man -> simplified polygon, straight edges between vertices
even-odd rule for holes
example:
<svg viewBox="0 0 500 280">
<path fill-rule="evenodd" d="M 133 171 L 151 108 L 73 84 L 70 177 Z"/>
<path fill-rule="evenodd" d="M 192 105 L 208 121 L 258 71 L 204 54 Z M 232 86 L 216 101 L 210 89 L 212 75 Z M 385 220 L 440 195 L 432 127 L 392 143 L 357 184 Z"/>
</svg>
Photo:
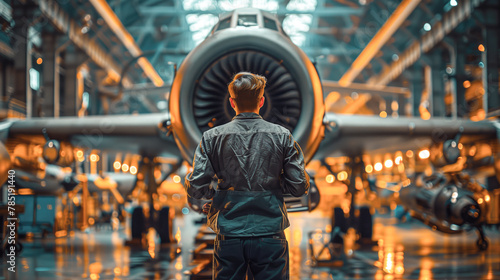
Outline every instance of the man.
<svg viewBox="0 0 500 280">
<path fill-rule="evenodd" d="M 192 172 L 186 176 L 185 186 L 188 196 L 198 199 L 213 199 L 208 214 L 208 223 L 217 235 L 214 248 L 213 279 L 244 279 L 248 267 L 256 280 L 289 279 L 289 266 L 288 245 L 283 230 L 289 226 L 286 208 L 283 199 L 283 194 L 288 193 L 297 197 L 306 193 L 309 187 L 309 177 L 304 169 L 304 159 L 302 151 L 288 130 L 278 125 L 267 122 L 258 114 L 264 103 L 264 90 L 267 80 L 262 76 L 246 72 L 241 72 L 235 75 L 228 87 L 230 95 L 229 101 L 236 114 L 231 122 L 206 131 L 195 153 Z M 219 179 L 216 189 L 210 186 L 213 178 Z"/>
</svg>

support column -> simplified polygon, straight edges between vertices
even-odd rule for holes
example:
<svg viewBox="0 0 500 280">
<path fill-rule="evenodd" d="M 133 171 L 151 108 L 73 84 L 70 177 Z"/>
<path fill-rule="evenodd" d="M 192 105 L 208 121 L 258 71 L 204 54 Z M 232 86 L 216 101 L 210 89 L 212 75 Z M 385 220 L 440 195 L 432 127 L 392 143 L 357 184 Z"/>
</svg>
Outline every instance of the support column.
<svg viewBox="0 0 500 280">
<path fill-rule="evenodd" d="M 483 44 L 485 49 L 482 55 L 482 62 L 484 63 L 483 74 L 483 86 L 485 90 L 485 93 L 483 97 L 483 106 L 487 117 L 488 116 L 496 116 L 500 115 L 500 103 L 499 80 L 499 72 L 498 68 L 500 65 L 500 58 L 498 50 L 499 46 L 499 40 L 498 33 L 500 30 L 499 18 L 500 14 L 499 9 L 499 5 L 497 1 L 491 1 L 488 3 L 494 6 L 492 7 L 486 7 L 483 11 L 483 18 L 487 21 L 483 30 Z"/>
<path fill-rule="evenodd" d="M 56 69 L 58 62 L 55 55 L 57 46 L 57 35 L 53 33 L 42 33 L 42 46 L 43 68 L 43 87 L 42 94 L 43 98 L 42 109 L 42 117 L 51 117 L 55 116 L 55 94 L 56 87 L 55 83 L 56 79 Z"/>
<path fill-rule="evenodd" d="M 85 59 L 85 55 L 78 50 L 72 47 L 68 47 L 65 53 L 64 62 L 65 73 L 64 84 L 64 93 L 61 97 L 61 116 L 76 116 L 78 111 L 77 102 L 78 104 L 78 70 L 79 66 L 83 63 Z"/>
<path fill-rule="evenodd" d="M 410 86 L 412 95 L 410 99 L 412 111 L 409 115 L 420 117 L 419 108 L 421 102 L 422 94 L 424 87 L 424 79 L 422 67 L 421 63 L 417 61 L 414 65 L 411 66 L 411 72 L 412 72 L 410 80 Z"/>
<path fill-rule="evenodd" d="M 465 71 L 466 59 L 466 46 L 464 42 L 458 39 L 455 43 L 455 52 L 456 54 L 454 58 L 455 70 L 455 75 L 454 84 L 455 90 L 453 98 L 454 105 L 456 109 L 455 113 L 457 118 L 462 118 L 467 117 L 469 113 L 469 109 L 465 97 L 465 90 L 464 83 L 467 78 Z"/>
<path fill-rule="evenodd" d="M 431 108 L 430 112 L 433 117 L 444 117 L 446 113 L 446 109 L 444 99 L 445 94 L 444 73 L 445 68 L 443 62 L 442 55 L 442 51 L 439 49 L 434 51 L 431 55 L 432 56 L 431 63 L 431 75 L 430 80 L 431 84 L 430 87 L 431 91 L 429 92 L 430 96 Z"/>
<path fill-rule="evenodd" d="M 11 3 L 12 7 L 13 19 L 15 23 L 13 30 L 14 38 L 14 50 L 15 54 L 14 59 L 14 86 L 13 99 L 10 103 L 15 103 L 17 108 L 21 112 L 18 112 L 28 117 L 32 116 L 30 110 L 31 104 L 27 104 L 31 101 L 31 91 L 28 82 L 29 68 L 27 64 L 31 62 L 28 58 L 29 54 L 29 48 L 28 35 L 29 23 L 25 20 L 30 18 L 31 10 L 19 1 L 13 0 Z"/>
</svg>

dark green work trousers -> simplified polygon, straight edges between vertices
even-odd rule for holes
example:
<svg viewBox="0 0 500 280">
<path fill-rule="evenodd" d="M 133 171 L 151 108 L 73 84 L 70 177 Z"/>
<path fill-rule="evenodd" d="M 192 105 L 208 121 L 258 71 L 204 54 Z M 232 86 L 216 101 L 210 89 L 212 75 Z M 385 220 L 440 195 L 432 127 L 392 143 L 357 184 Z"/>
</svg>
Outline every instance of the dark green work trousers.
<svg viewBox="0 0 500 280">
<path fill-rule="evenodd" d="M 249 269 L 255 280 L 289 280 L 289 258 L 288 245 L 284 233 L 274 235 L 259 237 L 246 237 L 242 238 L 232 237 L 226 237 L 218 235 L 215 241 L 213 267 L 213 279 L 218 280 L 240 280 L 245 279 L 247 273 L 247 269 Z"/>
</svg>

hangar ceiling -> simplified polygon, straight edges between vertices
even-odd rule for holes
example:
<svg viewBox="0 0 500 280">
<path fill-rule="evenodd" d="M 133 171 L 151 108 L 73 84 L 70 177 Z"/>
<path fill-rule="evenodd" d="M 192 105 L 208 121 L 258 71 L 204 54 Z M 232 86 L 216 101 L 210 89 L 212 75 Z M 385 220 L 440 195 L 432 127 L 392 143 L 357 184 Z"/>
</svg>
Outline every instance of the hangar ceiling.
<svg viewBox="0 0 500 280">
<path fill-rule="evenodd" d="M 145 55 L 162 78 L 167 82 L 171 81 L 173 72 L 172 63 L 180 63 L 187 53 L 203 40 L 216 22 L 219 14 L 241 7 L 257 7 L 277 14 L 286 32 L 296 44 L 302 48 L 317 65 L 323 79 L 338 81 L 378 31 L 385 23 L 401 2 L 396 0 L 271 0 L 267 1 L 259 0 L 191 0 L 185 1 L 161 0 L 112 0 L 107 2 Z M 374 56 L 368 64 L 353 81 L 363 83 L 396 60 L 408 46 L 426 32 L 424 27 L 440 19 L 441 15 L 455 5 L 457 1 L 443 0 L 436 1 L 420 0 L 415 8 L 396 31 Z M 68 13 L 85 27 L 90 37 L 99 41 L 113 55 L 115 60 L 123 64 L 133 57 L 115 37 L 90 1 L 59 1 Z M 136 82 L 138 77 L 133 77 Z"/>
<path fill-rule="evenodd" d="M 484 66 L 478 46 L 484 36 L 482 29 L 489 24 L 488 19 L 477 14 L 457 19 L 465 14 L 467 9 L 462 7 L 476 7 L 487 0 L 266 0 L 89 0 L 14 0 L 11 7 L 3 3 L 0 8 L 3 19 L 12 20 L 12 11 L 22 11 L 23 22 L 11 24 L 11 56 L 22 36 L 29 37 L 34 44 L 33 52 L 41 54 L 48 34 L 56 34 L 56 49 L 72 48 L 87 55 L 89 67 L 94 70 L 105 69 L 105 85 L 115 86 L 120 77 L 125 88 L 142 86 L 144 90 L 134 96 L 142 108 L 140 112 L 156 112 L 165 107 L 164 96 L 148 89 L 158 86 L 169 86 L 173 80 L 174 69 L 194 47 L 204 39 L 217 21 L 219 15 L 237 8 L 248 7 L 259 8 L 276 14 L 284 29 L 294 43 L 301 47 L 315 64 L 322 80 L 327 81 L 330 89 L 325 91 L 327 109 L 342 113 L 377 113 L 379 105 L 385 108 L 401 101 L 398 96 L 404 87 L 404 98 L 408 98 L 416 70 L 422 72 L 425 65 L 435 64 L 438 56 L 441 70 L 454 63 L 451 57 L 450 46 L 460 46 L 462 55 L 466 57 L 462 75 L 473 78 L 480 68 Z M 387 99 L 378 94 L 374 102 L 370 97 L 346 94 L 338 87 L 366 88 L 366 84 L 372 88 L 376 86 L 392 86 L 395 93 Z M 412 48 L 426 38 L 431 48 L 436 46 L 441 49 L 433 54 L 419 54 L 416 59 Z M 451 24 L 455 25 L 443 39 L 437 28 Z M 340 97 L 330 98 L 332 105 L 327 96 L 335 87 L 346 102 L 337 102 Z M 455 8 L 460 8 L 451 18 L 446 16 Z M 414 96 L 410 103 L 420 102 L 420 96 Z M 419 65 L 417 70 L 410 67 L 416 60 Z M 378 87 L 374 90 L 390 92 L 389 88 L 382 89 Z M 418 105 L 411 110 L 405 110 L 411 114 L 418 109 Z M 365 103 L 370 108 L 363 112 Z M 147 98 L 141 93 L 151 93 Z M 67 44 L 68 39 L 75 44 Z"/>
</svg>

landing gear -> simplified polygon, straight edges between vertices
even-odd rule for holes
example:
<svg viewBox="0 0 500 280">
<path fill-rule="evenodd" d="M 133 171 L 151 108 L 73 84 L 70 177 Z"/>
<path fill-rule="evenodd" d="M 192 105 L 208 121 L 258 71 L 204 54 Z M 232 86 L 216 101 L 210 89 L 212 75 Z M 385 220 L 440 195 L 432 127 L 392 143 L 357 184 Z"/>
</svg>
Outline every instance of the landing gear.
<svg viewBox="0 0 500 280">
<path fill-rule="evenodd" d="M 339 228 L 341 232 L 345 234 L 347 231 L 348 227 L 347 222 L 347 218 L 346 220 L 344 212 L 340 207 L 336 207 L 335 206 L 334 211 L 332 218 L 332 223 L 331 221 L 332 226 L 332 230 L 336 228 L 337 227 Z"/>
<path fill-rule="evenodd" d="M 484 234 L 484 232 L 481 226 L 478 226 L 477 228 L 479 235 L 479 237 L 477 241 L 476 240 L 476 244 L 478 248 L 478 249 L 482 251 L 487 249 L 489 245 L 489 243 Z"/>
</svg>

